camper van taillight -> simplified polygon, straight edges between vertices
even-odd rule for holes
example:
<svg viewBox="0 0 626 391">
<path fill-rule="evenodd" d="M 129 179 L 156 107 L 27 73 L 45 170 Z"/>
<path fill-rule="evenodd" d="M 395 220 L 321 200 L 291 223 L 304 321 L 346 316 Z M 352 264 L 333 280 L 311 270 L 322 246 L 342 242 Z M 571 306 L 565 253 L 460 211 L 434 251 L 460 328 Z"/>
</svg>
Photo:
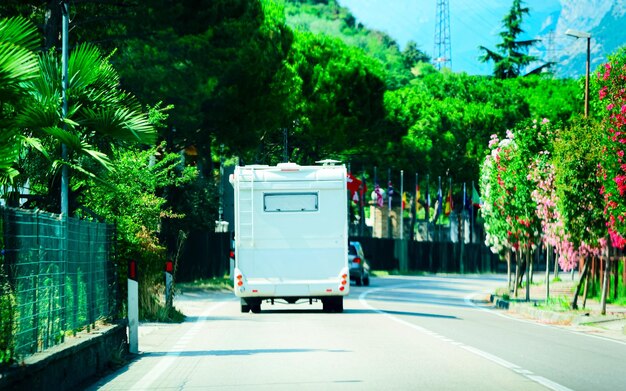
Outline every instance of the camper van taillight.
<svg viewBox="0 0 626 391">
<path fill-rule="evenodd" d="M 361 259 L 358 257 L 357 257 L 353 259 L 353 263 L 359 264 L 361 263 Z"/>
<path fill-rule="evenodd" d="M 240 286 L 244 285 L 242 280 L 243 276 L 240 274 L 239 273 L 236 277 L 237 281 L 237 285 Z"/>
<path fill-rule="evenodd" d="M 345 289 L 345 286 L 349 283 L 347 282 L 348 276 L 348 275 L 349 274 L 345 273 L 341 275 L 341 285 L 339 286 L 339 290 L 342 291 L 346 290 Z"/>
</svg>

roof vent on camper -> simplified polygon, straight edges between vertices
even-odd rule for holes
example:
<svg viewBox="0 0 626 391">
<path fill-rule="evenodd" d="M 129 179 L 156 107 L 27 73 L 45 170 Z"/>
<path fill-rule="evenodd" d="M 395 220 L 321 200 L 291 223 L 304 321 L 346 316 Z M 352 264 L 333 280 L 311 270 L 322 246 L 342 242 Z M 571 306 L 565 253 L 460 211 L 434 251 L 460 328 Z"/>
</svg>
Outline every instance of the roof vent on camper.
<svg viewBox="0 0 626 391">
<path fill-rule="evenodd" d="M 299 171 L 300 167 L 298 164 L 290 162 L 286 163 L 278 163 L 277 166 L 281 171 Z"/>
<path fill-rule="evenodd" d="M 336 164 L 342 163 L 341 162 L 341 161 L 330 159 L 323 159 L 325 160 L 316 161 L 317 164 L 321 164 L 324 166 L 333 166 Z"/>
</svg>

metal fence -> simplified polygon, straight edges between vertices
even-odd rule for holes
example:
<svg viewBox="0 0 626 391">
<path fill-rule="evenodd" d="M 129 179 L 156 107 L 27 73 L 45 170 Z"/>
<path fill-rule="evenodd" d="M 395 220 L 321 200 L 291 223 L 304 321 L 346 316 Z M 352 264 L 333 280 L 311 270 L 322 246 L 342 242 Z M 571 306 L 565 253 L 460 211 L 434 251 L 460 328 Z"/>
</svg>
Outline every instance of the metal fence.
<svg viewBox="0 0 626 391">
<path fill-rule="evenodd" d="M 192 231 L 189 234 L 184 246 L 179 262 L 176 274 L 176 280 L 180 282 L 185 282 L 215 277 L 222 277 L 229 272 L 229 262 L 230 242 L 231 234 L 228 232 Z"/>
<path fill-rule="evenodd" d="M 114 314 L 116 302 L 116 287 L 115 266 L 113 262 L 113 245 L 114 225 L 69 218 L 62 218 L 58 215 L 41 212 L 0 207 L 0 216 L 4 246 L 3 250 L 4 266 L 16 303 L 13 316 L 15 321 L 13 341 L 15 352 L 18 356 L 28 355 L 62 342 L 66 333 L 92 324 L 96 321 Z"/>
<path fill-rule="evenodd" d="M 484 273 L 497 272 L 502 265 L 498 255 L 492 253 L 484 243 L 485 235 L 483 224 L 476 222 L 476 216 L 466 212 L 458 214 L 453 212 L 446 218 L 444 225 L 421 219 L 414 221 L 406 217 L 400 223 L 400 207 L 396 208 L 390 212 L 386 207 L 372 207 L 370 215 L 375 214 L 373 227 L 355 224 L 351 224 L 349 229 L 350 239 L 362 242 L 367 257 L 371 267 L 376 270 L 419 272 L 466 273 Z"/>
</svg>

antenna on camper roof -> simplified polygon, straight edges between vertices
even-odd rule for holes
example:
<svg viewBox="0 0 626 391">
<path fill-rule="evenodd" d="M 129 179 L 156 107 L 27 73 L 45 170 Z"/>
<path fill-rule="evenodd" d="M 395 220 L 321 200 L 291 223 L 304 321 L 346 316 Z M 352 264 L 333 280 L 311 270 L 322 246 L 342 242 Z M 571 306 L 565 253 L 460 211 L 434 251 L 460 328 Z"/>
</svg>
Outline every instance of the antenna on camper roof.
<svg viewBox="0 0 626 391">
<path fill-rule="evenodd" d="M 323 159 L 325 160 L 316 161 L 317 164 L 321 164 L 324 166 L 328 166 L 328 165 L 332 166 L 336 164 L 341 163 L 341 161 L 330 159 Z"/>
</svg>

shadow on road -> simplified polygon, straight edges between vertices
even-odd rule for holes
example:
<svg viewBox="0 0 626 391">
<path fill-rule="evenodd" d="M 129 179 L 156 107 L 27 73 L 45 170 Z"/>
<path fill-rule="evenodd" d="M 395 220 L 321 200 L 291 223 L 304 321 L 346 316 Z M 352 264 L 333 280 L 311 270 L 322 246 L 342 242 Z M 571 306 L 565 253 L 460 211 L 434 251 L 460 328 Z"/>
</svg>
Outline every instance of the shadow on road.
<svg viewBox="0 0 626 391">
<path fill-rule="evenodd" d="M 142 355 L 145 357 L 154 357 L 173 356 L 190 357 L 213 356 L 247 356 L 261 354 L 271 354 L 294 353 L 310 353 L 314 352 L 335 353 L 348 353 L 351 351 L 343 350 L 309 349 L 245 349 L 241 350 L 209 350 L 189 351 L 175 352 L 177 351 L 167 352 L 152 352 Z"/>
<path fill-rule="evenodd" d="M 344 313 L 353 314 L 374 314 L 383 313 L 393 315 L 424 317 L 444 319 L 451 319 L 460 320 L 460 318 L 453 316 L 436 314 L 428 313 L 410 312 L 402 311 L 373 310 L 365 309 L 356 309 L 354 310 L 348 309 L 343 311 Z"/>
</svg>

